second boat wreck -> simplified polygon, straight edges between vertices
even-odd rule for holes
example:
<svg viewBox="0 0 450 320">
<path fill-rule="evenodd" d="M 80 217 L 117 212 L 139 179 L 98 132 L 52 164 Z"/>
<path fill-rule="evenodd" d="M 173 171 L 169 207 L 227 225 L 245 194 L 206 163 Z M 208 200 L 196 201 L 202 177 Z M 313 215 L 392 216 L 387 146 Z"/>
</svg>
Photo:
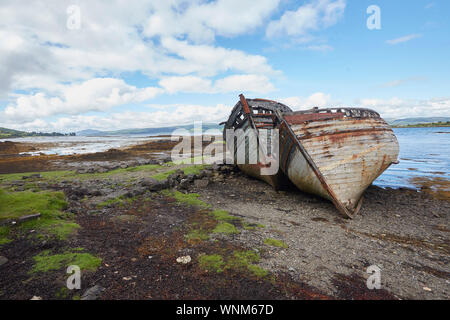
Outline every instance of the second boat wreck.
<svg viewBox="0 0 450 320">
<path fill-rule="evenodd" d="M 371 183 L 391 165 L 398 162 L 399 145 L 393 131 L 377 112 L 368 109 L 354 108 L 344 108 L 314 109 L 294 112 L 286 105 L 274 101 L 259 99 L 247 99 L 240 94 L 240 101 L 235 105 L 229 118 L 224 127 L 224 136 L 225 140 L 230 129 L 234 134 L 234 141 L 227 141 L 227 147 L 234 156 L 234 160 L 241 170 L 250 175 L 265 181 L 278 189 L 288 180 L 302 191 L 318 195 L 333 202 L 337 209 L 346 216 L 352 218 L 360 210 L 364 192 Z M 267 170 L 268 163 L 276 164 L 276 170 Z M 256 140 L 256 148 L 249 147 L 251 139 Z M 275 130 L 279 135 L 274 135 Z"/>
</svg>

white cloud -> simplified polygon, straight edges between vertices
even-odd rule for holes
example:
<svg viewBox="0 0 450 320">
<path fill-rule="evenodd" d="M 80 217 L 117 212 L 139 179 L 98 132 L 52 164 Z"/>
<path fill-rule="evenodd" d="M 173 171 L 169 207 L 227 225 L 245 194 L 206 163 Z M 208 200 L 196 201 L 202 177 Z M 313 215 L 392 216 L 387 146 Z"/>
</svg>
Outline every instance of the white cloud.
<svg viewBox="0 0 450 320">
<path fill-rule="evenodd" d="M 152 87 L 142 88 L 138 88 L 128 85 L 122 79 L 106 78 L 95 78 L 79 84 L 63 85 L 58 86 L 59 96 L 48 96 L 44 93 L 40 92 L 32 95 L 19 95 L 14 103 L 7 106 L 4 111 L 0 113 L 1 118 L 6 119 L 13 120 L 20 123 L 32 119 L 61 114 L 76 114 L 91 111 L 105 111 L 115 106 L 133 102 L 142 102 L 152 98 L 163 91 L 161 89 Z"/>
<path fill-rule="evenodd" d="M 265 93 L 273 91 L 275 88 L 267 77 L 263 75 L 246 74 L 242 75 L 234 75 L 216 80 L 213 85 L 211 80 L 193 76 L 170 77 L 162 79 L 159 83 L 161 87 L 165 89 L 169 93 L 185 92 L 198 93 L 216 93 L 241 92 L 246 92 Z"/>
<path fill-rule="evenodd" d="M 295 11 L 288 11 L 283 14 L 280 19 L 270 22 L 266 30 L 266 36 L 270 38 L 275 36 L 284 35 L 301 38 L 306 37 L 310 37 L 309 33 L 316 31 L 320 29 L 329 27 L 337 23 L 338 21 L 343 15 L 346 5 L 346 0 L 314 0 L 301 6 Z"/>
<path fill-rule="evenodd" d="M 385 42 L 391 45 L 395 45 L 401 43 L 407 42 L 412 40 L 415 39 L 422 37 L 422 35 L 420 34 L 411 34 L 409 35 L 389 40 L 388 40 Z"/>
<path fill-rule="evenodd" d="M 405 79 L 401 79 L 388 82 L 381 84 L 380 87 L 387 88 L 392 88 L 400 86 L 406 84 L 406 83 L 424 81 L 428 79 L 425 77 L 421 77 L 415 76 L 417 77 L 410 77 Z"/>
<path fill-rule="evenodd" d="M 191 124 L 195 121 L 202 121 L 205 123 L 219 123 L 227 118 L 231 110 L 232 106 L 227 106 L 219 104 L 214 106 L 190 105 L 168 105 L 158 111 L 150 112 L 135 112 L 129 111 L 104 115 L 78 115 L 61 117 L 55 120 L 50 120 L 36 119 L 20 124 L 16 123 L 12 124 L 0 121 L 0 126 L 6 126 L 15 129 L 33 131 L 44 131 L 49 132 L 53 131 L 62 132 L 71 132 L 86 129 L 109 130 L 114 130 L 134 128 L 167 127 L 167 126 Z"/>
<path fill-rule="evenodd" d="M 186 92 L 192 92 L 205 93 L 211 91 L 211 80 L 207 79 L 204 79 L 200 77 L 192 76 L 181 76 L 177 77 L 170 77 L 164 78 L 159 81 L 159 85 L 163 88 L 169 93 Z"/>
<path fill-rule="evenodd" d="M 206 2 L 194 0 L 184 1 L 138 1 L 104 0 L 94 1 L 78 0 L 75 4 L 79 5 L 81 10 L 81 30 L 70 30 L 66 28 L 66 8 L 74 2 L 67 0 L 50 0 L 43 2 L 31 2 L 20 0 L 2 0 L 0 12 L 0 74 L 0 99 L 15 90 L 37 89 L 49 92 L 60 82 L 80 82 L 100 76 L 138 71 L 152 78 L 186 75 L 203 76 L 214 76 L 223 72 L 237 73 L 274 74 L 273 70 L 265 57 L 212 45 L 216 35 L 234 36 L 249 32 L 260 26 L 272 11 L 277 7 L 279 0 L 247 1 L 222 1 Z"/>
<path fill-rule="evenodd" d="M 311 45 L 306 47 L 306 49 L 313 51 L 322 51 L 320 52 L 332 51 L 334 48 L 332 46 L 326 45 Z"/>
<path fill-rule="evenodd" d="M 320 92 L 317 92 L 305 98 L 296 96 L 297 97 L 291 97 L 279 99 L 279 101 L 285 104 L 290 107 L 294 110 L 300 110 L 309 109 L 315 107 L 331 107 L 337 104 L 331 101 L 331 95 Z"/>
<path fill-rule="evenodd" d="M 215 90 L 221 92 L 252 92 L 265 93 L 273 91 L 275 89 L 266 76 L 260 75 L 234 75 L 221 79 L 217 80 L 215 83 Z"/>
<path fill-rule="evenodd" d="M 373 109 L 381 114 L 384 118 L 410 118 L 419 117 L 450 116 L 450 98 L 433 98 L 425 100 L 406 100 L 396 97 L 389 99 L 364 99 L 358 100 L 358 104 L 362 107 L 365 107 Z"/>
<path fill-rule="evenodd" d="M 420 100 L 416 99 L 407 100 L 396 97 L 388 99 L 384 99 L 364 98 L 356 100 L 354 104 L 347 104 L 332 100 L 331 95 L 320 92 L 317 92 L 308 97 L 290 97 L 277 100 L 291 107 L 294 110 L 303 110 L 315 107 L 323 108 L 326 107 L 356 107 L 373 109 L 379 113 L 383 118 L 403 118 L 426 117 L 450 117 L 450 98 L 433 98 Z"/>
<path fill-rule="evenodd" d="M 151 37 L 153 36 L 174 37 L 186 36 L 189 40 L 197 43 L 202 42 L 209 42 L 213 41 L 216 35 L 229 37 L 239 35 L 252 30 L 263 24 L 265 19 L 277 8 L 280 0 L 264 0 L 254 1 L 232 0 L 220 0 L 211 2 L 199 1 L 162 1 L 154 2 L 152 6 L 153 11 L 145 25 L 144 34 Z"/>
<path fill-rule="evenodd" d="M 221 47 L 217 47 L 209 45 L 193 45 L 185 41 L 178 40 L 173 38 L 163 38 L 161 41 L 162 47 L 170 52 L 175 54 L 182 58 L 186 62 L 182 64 L 176 63 L 167 68 L 174 70 L 171 72 L 188 73 L 195 72 L 205 76 L 212 76 L 220 72 L 233 71 L 237 71 L 249 73 L 266 74 L 272 74 L 276 72 L 269 66 L 265 57 L 258 55 L 249 55 L 239 50 L 226 49 Z"/>
</svg>

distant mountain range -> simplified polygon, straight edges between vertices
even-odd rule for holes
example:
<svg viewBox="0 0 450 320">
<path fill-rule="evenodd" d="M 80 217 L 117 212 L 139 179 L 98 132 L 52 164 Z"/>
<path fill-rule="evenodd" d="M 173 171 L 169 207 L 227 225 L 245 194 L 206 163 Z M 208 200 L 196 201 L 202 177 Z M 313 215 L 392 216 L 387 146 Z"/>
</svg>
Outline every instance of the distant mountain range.
<svg viewBox="0 0 450 320">
<path fill-rule="evenodd" d="M 179 129 L 184 129 L 193 132 L 195 126 L 191 125 L 186 125 L 184 126 L 161 127 L 155 128 L 131 129 L 112 131 L 102 131 L 89 129 L 77 132 L 77 135 L 84 136 L 99 136 L 122 135 L 170 135 L 174 130 Z M 423 117 L 421 118 L 390 119 L 385 119 L 390 125 L 395 126 L 404 126 L 411 125 L 444 122 L 450 121 L 450 117 Z M 213 129 L 222 131 L 224 127 L 217 124 L 203 124 L 202 127 L 203 131 Z"/>
<path fill-rule="evenodd" d="M 53 132 L 49 133 L 43 132 L 28 132 L 4 128 L 0 127 L 0 139 L 14 138 L 36 136 L 75 136 L 73 135 L 82 136 L 98 136 L 131 135 L 147 135 L 151 136 L 162 135 L 171 135 L 176 129 L 184 129 L 190 132 L 194 132 L 194 125 L 185 125 L 183 126 L 160 127 L 156 128 L 128 129 L 111 131 L 103 131 L 90 129 L 84 130 L 74 133 L 63 133 Z M 408 126 L 422 124 L 434 124 L 442 123 L 444 124 L 450 122 L 450 117 L 422 117 L 418 118 L 414 118 L 394 119 L 384 118 L 391 126 Z M 210 130 L 215 130 L 222 131 L 223 127 L 217 124 L 203 124 L 202 127 L 203 131 Z"/>
<path fill-rule="evenodd" d="M 193 133 L 194 129 L 194 125 L 186 125 L 182 126 L 176 126 L 166 127 L 150 128 L 132 129 L 128 129 L 112 131 L 104 131 L 88 129 L 77 132 L 76 134 L 80 136 L 100 136 L 123 135 L 149 135 L 153 136 L 158 135 L 171 135 L 175 130 L 179 129 L 183 129 Z M 217 130 L 222 131 L 223 127 L 217 124 L 202 124 L 201 128 L 203 131 L 210 130 Z"/>
<path fill-rule="evenodd" d="M 450 117 L 422 117 L 420 118 L 415 118 L 395 119 L 389 119 L 387 118 L 385 119 L 390 125 L 395 126 L 403 126 L 421 124 L 433 123 L 437 123 L 442 122 L 440 123 L 445 123 L 450 121 Z"/>
<path fill-rule="evenodd" d="M 23 137 L 40 136 L 75 136 L 75 133 L 70 133 L 66 134 L 55 132 L 50 133 L 38 132 L 28 132 L 10 129 L 0 127 L 0 139 L 17 138 Z"/>
</svg>

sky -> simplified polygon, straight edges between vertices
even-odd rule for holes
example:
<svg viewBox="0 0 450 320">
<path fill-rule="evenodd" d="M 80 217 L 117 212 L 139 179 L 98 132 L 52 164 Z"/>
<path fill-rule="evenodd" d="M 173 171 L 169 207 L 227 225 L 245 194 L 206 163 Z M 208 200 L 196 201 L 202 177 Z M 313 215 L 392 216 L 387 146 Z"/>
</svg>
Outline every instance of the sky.
<svg viewBox="0 0 450 320">
<path fill-rule="evenodd" d="M 450 0 L 315 0 L 303 1 L 281 0 L 152 1 L 132 0 L 47 0 L 43 1 L 1 0 L 0 5 L 0 126 L 19 130 L 71 132 L 86 129 L 108 130 L 172 126 L 202 121 L 208 123 L 217 123 L 226 120 L 240 93 L 249 98 L 265 98 L 283 102 L 295 110 L 340 106 L 372 108 L 388 119 L 430 116 L 450 116 Z"/>
</svg>

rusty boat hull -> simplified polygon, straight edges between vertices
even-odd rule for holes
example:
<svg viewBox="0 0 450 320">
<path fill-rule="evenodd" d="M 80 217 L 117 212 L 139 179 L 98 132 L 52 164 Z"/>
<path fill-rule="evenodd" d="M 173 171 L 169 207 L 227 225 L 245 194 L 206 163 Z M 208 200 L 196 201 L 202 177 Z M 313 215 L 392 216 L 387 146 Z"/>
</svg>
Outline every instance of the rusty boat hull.
<svg viewBox="0 0 450 320">
<path fill-rule="evenodd" d="M 276 129 L 279 124 L 276 112 L 293 112 L 290 108 L 280 103 L 274 101 L 261 99 L 247 99 L 241 94 L 240 100 L 233 109 L 227 122 L 224 122 L 224 139 L 228 150 L 232 155 L 234 163 L 238 166 L 241 171 L 254 178 L 264 181 L 277 189 L 289 183 L 284 173 L 280 169 L 272 174 L 262 174 L 261 171 L 269 160 L 278 162 L 279 154 L 270 152 L 262 147 L 263 143 L 259 143 L 262 135 L 271 137 L 270 130 Z M 235 135 L 234 141 L 228 141 L 231 139 L 226 134 L 226 130 L 231 130 Z M 254 148 L 249 147 L 249 144 L 258 146 Z M 256 141 L 252 142 L 256 137 Z M 266 135 L 267 131 L 270 134 Z M 242 157 L 242 159 L 237 158 Z"/>
<path fill-rule="evenodd" d="M 362 203 L 362 196 L 367 187 L 392 164 L 397 162 L 399 151 L 398 141 L 390 126 L 374 111 L 367 109 L 345 108 L 313 110 L 279 114 L 280 120 L 280 168 L 300 190 L 321 196 L 333 202 L 339 211 L 351 218 L 358 213 Z"/>
<path fill-rule="evenodd" d="M 235 107 L 224 129 L 238 129 L 242 129 L 240 136 L 244 137 L 253 132 L 261 133 L 262 129 L 278 129 L 279 148 L 277 154 L 267 154 L 267 149 L 259 150 L 259 159 L 267 157 L 276 157 L 280 169 L 276 174 L 268 175 L 261 174 L 261 168 L 264 161 L 260 161 L 256 164 L 238 163 L 239 168 L 247 174 L 267 182 L 277 188 L 289 181 L 302 191 L 320 196 L 331 201 L 341 213 L 348 217 L 353 217 L 360 210 L 364 192 L 369 185 L 391 165 L 398 162 L 399 146 L 394 133 L 388 124 L 374 110 L 355 108 L 314 109 L 303 111 L 292 112 L 289 107 L 274 101 L 257 99 L 247 100 L 241 94 L 241 99 Z M 239 139 L 233 145 L 234 151 L 243 152 L 247 158 L 252 156 L 246 147 L 245 138 Z"/>
</svg>

